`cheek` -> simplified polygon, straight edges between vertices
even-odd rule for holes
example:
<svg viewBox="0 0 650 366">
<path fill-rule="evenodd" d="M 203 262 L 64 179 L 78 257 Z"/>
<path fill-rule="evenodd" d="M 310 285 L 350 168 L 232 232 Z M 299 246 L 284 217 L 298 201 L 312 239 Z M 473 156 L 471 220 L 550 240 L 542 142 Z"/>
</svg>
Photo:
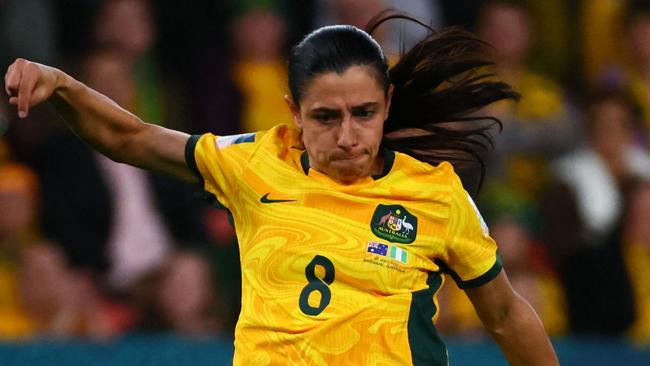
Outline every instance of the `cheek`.
<svg viewBox="0 0 650 366">
<path fill-rule="evenodd" d="M 332 129 L 312 121 L 307 121 L 303 124 L 302 135 L 302 139 L 305 146 L 309 146 L 310 152 L 316 152 L 329 151 L 332 147 L 336 145 L 336 140 L 334 130 Z"/>
<path fill-rule="evenodd" d="M 371 128 L 366 128 L 366 134 L 365 132 L 367 142 L 370 147 L 375 147 L 378 149 L 383 137 L 383 131 L 384 121 L 383 117 L 381 118 L 373 119 Z"/>
</svg>

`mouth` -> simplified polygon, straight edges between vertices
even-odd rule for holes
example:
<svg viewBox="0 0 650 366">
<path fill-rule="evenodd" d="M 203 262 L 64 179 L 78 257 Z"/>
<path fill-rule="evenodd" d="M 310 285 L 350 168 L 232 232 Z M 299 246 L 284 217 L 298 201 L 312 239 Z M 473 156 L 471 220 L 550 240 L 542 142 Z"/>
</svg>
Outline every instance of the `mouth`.
<svg viewBox="0 0 650 366">
<path fill-rule="evenodd" d="M 335 156 L 332 158 L 332 162 L 337 162 L 345 164 L 348 164 L 360 161 L 361 160 L 367 155 L 364 154 L 360 154 L 356 155 L 347 155 Z"/>
<path fill-rule="evenodd" d="M 347 156 L 341 156 L 336 158 L 336 160 L 353 160 L 358 158 L 362 156 L 363 155 L 351 155 Z"/>
</svg>

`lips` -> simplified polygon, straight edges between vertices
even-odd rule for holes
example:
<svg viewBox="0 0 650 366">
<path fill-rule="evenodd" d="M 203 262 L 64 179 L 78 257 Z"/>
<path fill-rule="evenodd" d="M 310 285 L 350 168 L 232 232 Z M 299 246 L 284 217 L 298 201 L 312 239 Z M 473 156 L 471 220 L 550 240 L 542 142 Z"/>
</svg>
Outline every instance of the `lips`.
<svg viewBox="0 0 650 366">
<path fill-rule="evenodd" d="M 332 157 L 332 161 L 335 162 L 349 163 L 358 161 L 366 155 L 362 154 L 360 155 L 354 155 L 336 156 Z"/>
<path fill-rule="evenodd" d="M 330 156 L 331 160 L 355 160 L 359 158 L 367 155 L 367 153 L 365 152 L 351 153 L 353 154 L 344 153 L 338 152 L 340 153 L 334 153 Z"/>
<path fill-rule="evenodd" d="M 363 155 L 353 155 L 351 156 L 345 156 L 337 157 L 336 160 L 353 160 Z"/>
</svg>

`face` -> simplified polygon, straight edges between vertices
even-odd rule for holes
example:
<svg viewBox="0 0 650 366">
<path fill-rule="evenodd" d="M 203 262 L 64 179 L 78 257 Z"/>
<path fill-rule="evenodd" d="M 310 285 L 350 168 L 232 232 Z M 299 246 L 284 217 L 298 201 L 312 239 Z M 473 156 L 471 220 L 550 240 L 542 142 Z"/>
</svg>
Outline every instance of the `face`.
<svg viewBox="0 0 650 366">
<path fill-rule="evenodd" d="M 495 241 L 499 244 L 499 248 L 504 264 L 507 268 L 512 270 L 524 267 L 527 263 L 529 237 L 525 229 L 514 219 L 510 217 L 504 217 L 497 221 L 490 231 Z"/>
<path fill-rule="evenodd" d="M 485 10 L 480 22 L 479 30 L 479 34 L 481 38 L 495 47 L 498 53 L 496 58 L 512 63 L 523 63 L 529 48 L 530 26 L 526 14 L 519 8 L 503 4 L 495 4 Z"/>
<path fill-rule="evenodd" d="M 351 66 L 342 74 L 331 72 L 316 76 L 307 86 L 299 105 L 294 103 L 289 97 L 285 97 L 293 115 L 296 125 L 302 132 L 302 138 L 312 168 L 344 183 L 351 183 L 358 179 L 380 173 L 383 163 L 378 156 L 379 147 L 382 139 L 384 122 L 388 115 L 392 85 L 387 94 L 369 67 L 362 66 Z"/>
<path fill-rule="evenodd" d="M 103 52 L 99 52 L 86 58 L 83 65 L 83 81 L 96 90 L 112 99 L 120 105 L 127 108 L 132 106 L 135 98 L 135 85 L 129 67 L 128 62 L 117 53 Z"/>
<path fill-rule="evenodd" d="M 644 14 L 635 18 L 628 28 L 628 42 L 632 53 L 637 62 L 644 64 L 650 63 L 650 16 Z"/>
<path fill-rule="evenodd" d="M 154 26 L 149 2 L 145 0 L 122 0 L 120 1 L 111 1 L 107 2 L 97 23 L 96 36 L 100 43 L 112 45 L 132 55 L 136 56 L 144 52 L 152 46 L 155 36 Z"/>
<path fill-rule="evenodd" d="M 162 283 L 159 295 L 161 304 L 167 315 L 172 319 L 185 319 L 197 316 L 201 316 L 201 313 L 210 302 L 212 290 L 210 283 L 210 269 L 204 259 L 194 254 L 183 254 L 174 260 L 167 275 Z M 184 301 L 177 301 L 180 297 Z"/>
<path fill-rule="evenodd" d="M 4 238 L 10 242 L 33 228 L 39 205 L 35 183 L 36 178 L 30 170 L 18 164 L 8 163 L 0 168 L 0 242 Z"/>
<path fill-rule="evenodd" d="M 633 134 L 630 128 L 633 118 L 628 108 L 622 103 L 614 99 L 604 101 L 592 106 L 590 115 L 592 120 L 591 134 L 591 142 L 593 147 L 601 154 L 608 157 L 619 156 L 623 153 L 624 149 L 629 146 L 632 141 Z"/>
<path fill-rule="evenodd" d="M 28 229 L 33 222 L 36 213 L 36 209 L 33 195 L 25 190 L 8 190 L 0 189 L 0 238 L 5 237 L 14 238 Z"/>
<path fill-rule="evenodd" d="M 22 261 L 20 269 L 20 284 L 21 298 L 29 311 L 44 316 L 50 315 L 57 310 L 66 299 L 73 283 L 73 275 L 69 270 L 65 261 L 64 255 L 59 249 L 49 245 L 38 245 L 26 249 L 22 256 Z"/>
<path fill-rule="evenodd" d="M 239 17 L 234 21 L 232 35 L 238 56 L 244 59 L 253 60 L 266 60 L 281 57 L 286 31 L 286 25 L 283 19 L 278 15 L 271 11 L 265 10 L 255 10 Z"/>
</svg>

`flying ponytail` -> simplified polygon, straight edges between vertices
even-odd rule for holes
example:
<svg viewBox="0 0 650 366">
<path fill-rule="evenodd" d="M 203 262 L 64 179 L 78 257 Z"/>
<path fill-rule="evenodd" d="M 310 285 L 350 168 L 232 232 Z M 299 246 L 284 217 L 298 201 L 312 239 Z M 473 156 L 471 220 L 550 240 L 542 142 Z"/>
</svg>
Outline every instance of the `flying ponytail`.
<svg viewBox="0 0 650 366">
<path fill-rule="evenodd" d="M 519 95 L 506 83 L 494 80 L 494 75 L 484 71 L 486 66 L 493 64 L 485 57 L 489 45 L 468 32 L 457 28 L 452 28 L 438 32 L 416 19 L 402 13 L 389 10 L 376 15 L 367 25 L 366 30 L 370 35 L 387 20 L 400 19 L 414 22 L 428 29 L 430 33 L 409 50 L 403 51 L 397 63 L 389 69 L 389 79 L 394 88 L 389 115 L 384 127 L 384 137 L 382 143 L 387 148 L 407 154 L 419 160 L 436 165 L 443 161 L 448 161 L 458 170 L 479 170 L 478 192 L 485 175 L 485 156 L 493 145 L 490 133 L 496 128 L 500 131 L 502 124 L 497 118 L 482 114 L 482 109 L 495 102 L 506 99 L 518 99 Z"/>
</svg>

